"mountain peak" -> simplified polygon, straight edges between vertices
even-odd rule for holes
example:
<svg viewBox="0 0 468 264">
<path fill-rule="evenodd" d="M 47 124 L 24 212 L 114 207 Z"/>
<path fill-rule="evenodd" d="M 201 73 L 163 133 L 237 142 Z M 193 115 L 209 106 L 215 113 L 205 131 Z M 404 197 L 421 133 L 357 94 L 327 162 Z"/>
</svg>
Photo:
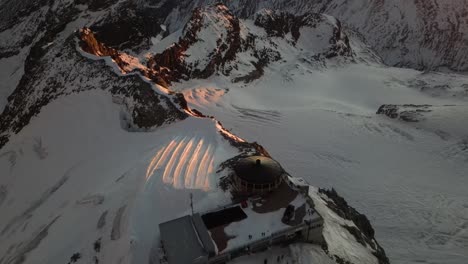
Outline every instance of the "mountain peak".
<svg viewBox="0 0 468 264">
<path fill-rule="evenodd" d="M 348 38 L 342 29 L 341 24 L 338 20 L 328 16 L 317 14 L 309 14 L 297 16 L 290 13 L 280 12 L 264 9 L 258 12 L 253 19 L 238 19 L 223 3 L 194 9 L 189 21 L 185 26 L 178 41 L 159 54 L 155 54 L 148 62 L 149 68 L 165 73 L 171 81 L 192 78 L 207 78 L 215 74 L 220 74 L 231 77 L 232 82 L 249 82 L 262 76 L 264 68 L 271 63 L 283 58 L 282 54 L 289 49 L 306 50 L 308 55 L 314 60 L 323 60 L 338 56 L 352 56 L 351 48 Z M 302 38 L 301 32 L 306 33 Z"/>
</svg>

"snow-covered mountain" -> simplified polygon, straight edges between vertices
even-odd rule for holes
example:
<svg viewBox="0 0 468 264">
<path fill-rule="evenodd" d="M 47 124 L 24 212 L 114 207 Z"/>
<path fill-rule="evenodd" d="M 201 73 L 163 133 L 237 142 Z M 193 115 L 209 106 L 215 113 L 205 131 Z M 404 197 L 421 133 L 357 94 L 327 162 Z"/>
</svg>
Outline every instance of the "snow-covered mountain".
<svg viewBox="0 0 468 264">
<path fill-rule="evenodd" d="M 467 132 L 463 125 L 467 120 L 468 76 L 452 73 L 431 72 L 427 69 L 443 67 L 465 71 L 465 46 L 466 18 L 464 1 L 434 4 L 430 1 L 270 1 L 226 1 L 225 5 L 208 1 L 18 1 L 2 0 L 0 4 L 0 172 L 0 263 L 61 263 L 79 255 L 78 263 L 151 263 L 158 234 L 157 223 L 188 213 L 187 196 L 193 192 L 196 209 L 202 211 L 229 203 L 230 196 L 218 187 L 219 180 L 230 172 L 229 160 L 257 153 L 274 157 L 292 174 L 320 187 L 334 187 L 355 207 L 366 214 L 373 226 L 334 191 L 312 189 L 311 197 L 325 220 L 324 234 L 327 248 L 295 243 L 287 250 L 288 260 L 300 263 L 388 263 L 385 250 L 393 263 L 462 263 L 466 259 L 468 207 L 466 192 Z M 271 253 L 285 249 L 275 248 L 271 251 L 237 259 L 232 263 L 254 263 L 265 258 L 276 261 Z M 384 64 L 426 69 L 426 71 L 389 67 Z M 433 23 L 425 22 L 432 15 L 437 17 Z"/>
<path fill-rule="evenodd" d="M 466 34 L 468 27 L 468 22 L 466 17 L 468 2 L 464 0 L 448 1 L 437 0 L 425 1 L 402 1 L 398 0 L 386 1 L 369 0 L 349 1 L 337 0 L 325 1 L 287 0 L 273 0 L 251 1 L 240 0 L 238 1 L 223 1 L 233 14 L 240 18 L 251 18 L 262 9 L 279 10 L 300 15 L 311 13 L 327 14 L 336 17 L 351 31 L 356 34 L 378 53 L 388 65 L 422 69 L 430 69 L 447 68 L 459 71 L 466 71 Z M 47 1 L 5 1 L 0 4 L 0 11 L 3 19 L 0 23 L 0 29 L 4 35 L 1 40 L 0 58 L 20 54 L 22 48 L 28 46 L 45 33 L 56 30 L 79 17 L 84 8 L 94 13 L 94 18 L 90 16 L 83 18 L 81 22 L 89 25 L 94 24 L 96 30 L 101 31 L 101 39 L 111 46 L 135 50 L 139 50 L 151 44 L 150 39 L 160 33 L 165 36 L 183 28 L 190 19 L 194 8 L 220 2 L 212 0 L 189 1 L 185 0 L 172 1 L 166 0 L 137 0 L 114 3 L 114 1 L 57 1 L 51 4 Z M 117 33 L 110 35 L 110 31 Z"/>
<path fill-rule="evenodd" d="M 250 82 L 261 77 L 265 68 L 269 64 L 283 60 L 282 56 L 293 53 L 304 59 L 317 64 L 324 63 L 329 59 L 339 56 L 344 57 L 351 57 L 352 53 L 348 38 L 343 32 L 339 21 L 331 17 L 314 13 L 306 15 L 296 16 L 286 13 L 274 12 L 270 10 L 263 10 L 257 13 L 253 20 L 241 21 L 230 12 L 225 5 L 218 4 L 206 9 L 195 9 L 189 22 L 180 33 L 174 33 L 179 39 L 174 43 L 156 43 L 157 49 L 162 51 L 153 55 L 147 53 L 148 61 L 140 71 L 144 72 L 147 76 L 158 81 L 155 76 L 163 79 L 165 84 L 175 81 L 203 78 L 207 78 L 215 74 L 229 76 L 232 82 Z M 170 45 L 165 48 L 164 44 Z"/>
<path fill-rule="evenodd" d="M 267 0 L 255 1 L 242 0 L 238 1 L 223 1 L 239 18 L 250 18 L 258 11 L 265 8 L 273 10 L 281 10 L 296 14 L 323 13 L 337 17 L 350 30 L 354 31 L 383 58 L 386 64 L 393 66 L 414 68 L 422 70 L 427 69 L 441 69 L 446 68 L 458 71 L 467 71 L 466 58 L 468 22 L 467 18 L 468 6 L 467 0 L 446 1 L 442 0 L 433 0 L 425 1 L 413 0 L 409 1 L 399 0 L 384 1 L 378 0 L 359 0 L 355 1 L 335 0 L 322 1 L 314 0 Z M 204 0 L 206 1 L 180 1 L 178 6 L 174 1 L 157 2 L 167 10 L 171 11 L 163 23 L 168 27 L 170 32 L 175 31 L 183 26 L 192 10 L 197 6 L 203 6 L 217 1 Z M 151 1 L 140 1 L 142 6 L 153 5 Z"/>
</svg>

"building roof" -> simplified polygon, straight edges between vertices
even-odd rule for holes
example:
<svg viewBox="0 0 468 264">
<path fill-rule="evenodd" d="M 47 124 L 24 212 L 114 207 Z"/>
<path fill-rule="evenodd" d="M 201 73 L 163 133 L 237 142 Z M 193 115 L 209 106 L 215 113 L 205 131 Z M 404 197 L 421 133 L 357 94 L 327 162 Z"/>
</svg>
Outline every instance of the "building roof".
<svg viewBox="0 0 468 264">
<path fill-rule="evenodd" d="M 189 215 L 183 217 L 159 224 L 161 239 L 168 259 L 168 263 L 173 264 L 185 264 L 196 263 L 196 260 L 202 258 L 207 258 L 209 254 L 204 248 L 203 243 L 199 236 L 195 227 L 191 216 Z"/>
<path fill-rule="evenodd" d="M 256 184 L 267 184 L 276 182 L 280 178 L 284 171 L 278 162 L 270 158 L 261 156 L 251 156 L 241 160 L 234 166 L 234 170 L 237 176 L 245 181 Z"/>
<path fill-rule="evenodd" d="M 193 223 L 199 238 L 202 243 L 203 246 L 205 251 L 208 252 L 210 258 L 216 254 L 216 249 L 214 243 L 202 218 L 199 213 L 195 213 L 192 217 Z"/>
</svg>

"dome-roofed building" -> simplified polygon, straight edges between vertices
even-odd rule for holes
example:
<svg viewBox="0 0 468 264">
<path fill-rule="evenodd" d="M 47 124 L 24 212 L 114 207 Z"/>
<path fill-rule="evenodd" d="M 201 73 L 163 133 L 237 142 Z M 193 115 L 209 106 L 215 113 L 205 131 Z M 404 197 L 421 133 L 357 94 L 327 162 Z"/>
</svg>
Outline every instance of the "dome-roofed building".
<svg viewBox="0 0 468 264">
<path fill-rule="evenodd" d="M 284 171 L 280 164 L 271 158 L 260 156 L 252 156 L 240 160 L 234 167 L 235 174 L 234 181 L 237 191 L 244 193 L 264 193 L 276 189 L 281 183 Z"/>
</svg>

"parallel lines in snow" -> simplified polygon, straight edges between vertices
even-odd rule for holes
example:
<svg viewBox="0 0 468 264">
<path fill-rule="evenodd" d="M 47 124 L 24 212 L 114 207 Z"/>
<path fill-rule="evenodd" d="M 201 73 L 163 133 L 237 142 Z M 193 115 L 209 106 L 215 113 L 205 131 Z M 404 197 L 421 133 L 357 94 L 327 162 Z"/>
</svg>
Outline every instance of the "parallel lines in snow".
<svg viewBox="0 0 468 264">
<path fill-rule="evenodd" d="M 172 140 L 166 148 L 163 153 L 157 164 L 155 165 L 155 169 L 157 169 L 163 164 L 165 164 L 168 157 L 172 152 L 177 143 L 178 139 L 177 137 L 176 139 Z"/>
<path fill-rule="evenodd" d="M 174 179 L 173 171 L 175 163 L 179 158 L 182 150 L 186 143 L 187 139 L 186 136 L 177 146 L 174 151 L 165 168 L 163 176 L 163 182 L 172 184 Z"/>
<path fill-rule="evenodd" d="M 209 166 L 206 174 L 207 176 L 205 180 L 205 185 L 204 183 L 205 189 L 208 189 L 212 187 L 210 183 L 214 182 L 211 176 L 212 176 L 215 170 L 214 165 L 214 155 L 212 155 L 211 162 L 210 161 Z"/>
<path fill-rule="evenodd" d="M 153 174 L 155 169 L 156 169 L 157 162 L 160 160 L 160 156 L 161 156 L 164 150 L 165 149 L 162 149 L 157 152 L 157 153 L 152 159 L 149 166 L 148 166 L 146 174 L 146 178 L 144 179 L 148 180 L 149 177 Z"/>
<path fill-rule="evenodd" d="M 196 182 L 196 186 L 201 187 L 205 187 L 206 185 L 205 186 L 206 177 L 208 177 L 207 163 L 209 162 L 210 157 L 214 156 L 213 155 L 213 149 L 212 145 L 209 145 L 204 154 L 200 162 L 197 172 Z"/>
<path fill-rule="evenodd" d="M 177 162 L 178 162 L 173 174 L 174 180 L 173 178 L 175 188 L 180 188 L 184 187 L 185 180 L 184 178 L 186 169 L 187 169 L 188 158 L 191 154 L 193 155 L 192 147 L 194 144 L 195 138 L 192 138 L 185 147 L 185 148 Z"/>
<path fill-rule="evenodd" d="M 189 188 L 196 186 L 197 173 L 196 173 L 200 163 L 200 158 L 199 160 L 200 153 L 205 150 L 207 146 L 204 143 L 204 139 L 201 139 L 198 143 L 196 148 L 189 162 L 188 162 L 185 180 L 185 185 L 188 189 Z"/>
<path fill-rule="evenodd" d="M 193 137 L 183 137 L 185 138 L 176 137 L 165 147 L 159 150 L 155 156 L 150 161 L 146 174 L 147 181 L 156 173 L 162 176 L 162 181 L 167 184 L 171 184 L 176 188 L 186 188 L 209 189 L 212 187 L 213 174 L 215 171 L 215 160 L 214 155 L 216 148 L 216 141 L 210 141 L 205 138 Z"/>
<path fill-rule="evenodd" d="M 245 108 L 234 105 L 231 106 L 239 113 L 239 115 L 241 118 L 256 124 L 259 124 L 263 125 L 265 124 L 272 125 L 281 123 L 281 120 L 282 116 L 280 112 L 273 110 L 267 110 L 253 109 Z"/>
</svg>

